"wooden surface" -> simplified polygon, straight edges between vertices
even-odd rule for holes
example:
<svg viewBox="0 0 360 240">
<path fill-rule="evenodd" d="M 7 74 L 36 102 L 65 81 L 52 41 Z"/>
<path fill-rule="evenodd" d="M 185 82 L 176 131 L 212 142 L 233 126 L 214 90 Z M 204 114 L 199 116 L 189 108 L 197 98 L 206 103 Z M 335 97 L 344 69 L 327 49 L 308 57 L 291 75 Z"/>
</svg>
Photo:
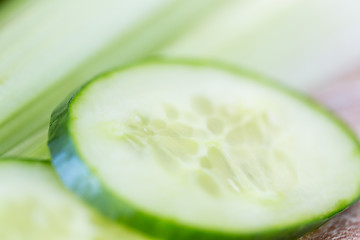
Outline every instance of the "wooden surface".
<svg viewBox="0 0 360 240">
<path fill-rule="evenodd" d="M 326 105 L 335 112 L 352 127 L 360 138 L 360 70 L 358 73 L 343 77 L 341 80 L 335 81 L 312 92 L 314 98 Z M 360 240 L 360 202 L 358 202 L 350 208 L 339 214 L 332 219 L 317 230 L 299 239 L 302 240 Z"/>
<path fill-rule="evenodd" d="M 360 201 L 353 206 L 335 217 L 321 227 L 317 230 L 299 239 L 301 240 L 336 240 L 355 240 L 360 239 Z"/>
</svg>

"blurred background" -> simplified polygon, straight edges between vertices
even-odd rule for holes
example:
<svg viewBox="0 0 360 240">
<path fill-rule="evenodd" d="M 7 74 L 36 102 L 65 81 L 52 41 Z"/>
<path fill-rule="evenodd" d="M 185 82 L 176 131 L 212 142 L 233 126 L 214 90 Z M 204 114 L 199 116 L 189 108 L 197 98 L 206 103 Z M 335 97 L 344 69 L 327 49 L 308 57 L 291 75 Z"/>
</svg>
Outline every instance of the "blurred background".
<svg viewBox="0 0 360 240">
<path fill-rule="evenodd" d="M 217 61 L 223 61 L 249 69 L 311 96 L 334 111 L 347 122 L 360 135 L 360 1 L 356 0 L 130 0 L 1 0 L 0 5 L 0 156 L 13 155 L 48 158 L 46 143 L 49 117 L 53 109 L 71 92 L 87 80 L 111 68 L 147 57 L 154 56 L 213 59 Z M 354 235 L 341 235 L 346 239 L 360 239 L 358 213 L 360 209 L 356 206 L 349 212 L 356 217 L 351 221 Z M 321 234 L 311 239 L 330 239 L 329 230 L 322 230 Z M 334 220 L 336 225 L 341 220 Z"/>
</svg>

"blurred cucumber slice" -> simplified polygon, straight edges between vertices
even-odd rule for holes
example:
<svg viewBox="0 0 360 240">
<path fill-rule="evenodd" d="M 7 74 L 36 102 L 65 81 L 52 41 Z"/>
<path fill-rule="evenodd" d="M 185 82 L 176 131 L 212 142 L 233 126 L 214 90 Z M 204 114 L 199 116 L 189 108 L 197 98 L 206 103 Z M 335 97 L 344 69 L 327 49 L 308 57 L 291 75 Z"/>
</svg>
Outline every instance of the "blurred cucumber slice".
<svg viewBox="0 0 360 240">
<path fill-rule="evenodd" d="M 120 239 L 135 240 L 144 240 L 148 239 L 133 231 L 105 219 L 92 209 L 78 199 L 65 189 L 55 173 L 49 162 L 40 161 L 16 158 L 2 158 L 0 162 L 0 220 L 1 224 L 0 233 L 0 239 L 5 240 L 62 240 L 66 239 L 87 240 L 116 240 Z"/>
</svg>

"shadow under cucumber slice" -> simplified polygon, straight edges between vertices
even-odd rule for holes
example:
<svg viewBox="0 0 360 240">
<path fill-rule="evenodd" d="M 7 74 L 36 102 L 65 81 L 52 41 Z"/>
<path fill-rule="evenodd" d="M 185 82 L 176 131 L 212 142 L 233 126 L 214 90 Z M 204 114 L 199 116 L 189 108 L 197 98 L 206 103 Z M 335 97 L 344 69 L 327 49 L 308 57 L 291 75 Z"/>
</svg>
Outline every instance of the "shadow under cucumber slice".
<svg viewBox="0 0 360 240">
<path fill-rule="evenodd" d="M 219 63 L 189 60 L 163 60 L 157 59 L 123 67 L 98 77 L 84 86 L 69 100 L 55 110 L 52 116 L 49 135 L 49 145 L 54 165 L 64 184 L 99 209 L 108 217 L 136 228 L 150 235 L 172 240 L 189 239 L 219 240 L 224 239 L 292 239 L 313 229 L 357 200 L 360 195 L 360 146 L 352 132 L 338 119 L 320 106 L 303 96 L 277 85 L 251 73 Z"/>
<path fill-rule="evenodd" d="M 30 240 L 61 240 L 66 239 L 73 240 L 116 240 L 120 239 L 137 240 L 144 240 L 148 239 L 133 231 L 107 220 L 84 203 L 65 188 L 63 186 L 49 162 L 17 158 L 0 158 L 0 220 L 1 224 L 0 233 L 0 239 L 5 240 L 23 239 Z"/>
</svg>

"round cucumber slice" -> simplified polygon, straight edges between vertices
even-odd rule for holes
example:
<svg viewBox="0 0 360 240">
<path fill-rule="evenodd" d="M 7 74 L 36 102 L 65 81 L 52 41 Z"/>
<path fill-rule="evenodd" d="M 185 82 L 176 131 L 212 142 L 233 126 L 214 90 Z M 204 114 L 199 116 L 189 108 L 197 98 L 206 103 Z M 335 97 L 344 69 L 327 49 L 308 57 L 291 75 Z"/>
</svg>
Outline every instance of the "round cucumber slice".
<svg viewBox="0 0 360 240">
<path fill-rule="evenodd" d="M 360 194 L 360 146 L 355 137 L 345 125 L 330 113 L 304 96 L 274 84 L 254 74 L 222 64 L 188 60 L 149 60 L 107 73 L 91 81 L 52 114 L 49 136 L 49 145 L 54 165 L 64 184 L 102 211 L 106 216 L 139 229 L 151 235 L 171 240 L 190 239 L 292 239 L 316 227 L 357 200 Z"/>
<path fill-rule="evenodd" d="M 50 240 L 62 240 L 66 239 L 87 240 L 116 240 L 120 239 L 139 240 L 145 240 L 148 239 L 126 228 L 112 222 L 106 219 L 98 213 L 93 210 L 74 196 L 64 187 L 49 162 L 15 158 L 5 158 L 0 160 L 0 220 L 1 224 L 0 233 L 0 239 L 5 240 L 39 240 L 43 239 Z"/>
</svg>

